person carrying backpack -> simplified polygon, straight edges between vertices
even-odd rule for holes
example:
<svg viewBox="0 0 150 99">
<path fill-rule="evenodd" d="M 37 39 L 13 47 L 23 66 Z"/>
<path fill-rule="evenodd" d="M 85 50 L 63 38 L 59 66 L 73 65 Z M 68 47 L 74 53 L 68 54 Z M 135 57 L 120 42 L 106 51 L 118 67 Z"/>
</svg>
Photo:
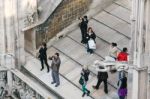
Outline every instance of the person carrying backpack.
<svg viewBox="0 0 150 99">
<path fill-rule="evenodd" d="M 79 82 L 81 86 L 82 84 L 82 89 L 83 93 L 82 97 L 86 96 L 85 95 L 86 93 L 88 97 L 90 93 L 90 92 L 86 87 L 88 79 L 90 72 L 87 67 L 88 66 L 84 66 L 83 70 L 82 68 L 81 76 Z"/>
</svg>

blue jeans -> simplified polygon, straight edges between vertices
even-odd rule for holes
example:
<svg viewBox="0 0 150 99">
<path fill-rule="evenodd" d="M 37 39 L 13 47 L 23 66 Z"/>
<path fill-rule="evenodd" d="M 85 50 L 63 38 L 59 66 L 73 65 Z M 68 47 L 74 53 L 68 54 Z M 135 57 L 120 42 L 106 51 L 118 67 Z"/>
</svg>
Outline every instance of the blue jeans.
<svg viewBox="0 0 150 99">
<path fill-rule="evenodd" d="M 52 70 L 52 76 L 53 82 L 59 85 L 60 83 L 59 77 L 59 73 L 55 71 Z"/>
</svg>

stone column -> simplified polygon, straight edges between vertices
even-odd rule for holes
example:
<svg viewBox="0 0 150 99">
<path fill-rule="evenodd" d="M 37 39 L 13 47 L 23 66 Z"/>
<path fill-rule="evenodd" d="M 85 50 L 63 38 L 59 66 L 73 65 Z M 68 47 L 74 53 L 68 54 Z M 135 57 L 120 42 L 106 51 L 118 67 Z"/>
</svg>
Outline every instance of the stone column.
<svg viewBox="0 0 150 99">
<path fill-rule="evenodd" d="M 1 39 L 0 44 L 0 63 L 2 67 L 4 65 L 4 61 L 5 47 L 5 36 L 4 23 L 5 25 L 4 18 L 4 0 L 0 0 L 0 10 L 1 8 L 0 13 L 0 41 Z"/>
<path fill-rule="evenodd" d="M 5 19 L 4 17 L 5 25 L 4 23 L 5 35 L 5 46 L 6 48 L 5 53 L 6 51 L 5 55 L 4 60 L 5 58 L 5 66 L 9 69 L 15 68 L 16 64 L 15 63 L 15 58 L 16 42 L 15 44 L 16 37 L 15 33 L 16 33 L 15 29 L 14 20 L 15 13 L 14 12 L 14 0 L 4 0 L 4 15 Z M 7 74 L 7 83 L 9 87 L 8 92 L 9 90 L 9 94 L 10 94 L 12 87 L 12 74 L 8 69 Z"/>
<path fill-rule="evenodd" d="M 145 38 L 146 39 L 145 46 L 145 53 L 146 51 L 145 56 L 145 62 L 148 67 L 148 74 L 149 72 L 148 77 L 148 81 L 147 92 L 150 92 L 150 61 L 149 63 L 150 57 L 150 0 L 147 0 L 146 3 L 146 11 L 145 18 L 146 16 L 145 21 L 146 27 L 145 25 L 146 29 L 146 33 Z M 150 94 L 147 94 L 147 99 L 149 99 L 150 98 Z"/>
<path fill-rule="evenodd" d="M 146 54 L 145 48 L 146 50 L 145 45 L 145 40 L 146 42 L 145 35 L 145 30 L 144 25 L 145 27 L 145 21 L 146 1 L 144 0 L 133 0 L 132 8 L 133 18 L 135 18 L 135 22 L 131 25 L 133 25 L 132 28 L 134 28 L 133 35 L 132 33 L 132 38 L 133 42 L 132 42 L 134 47 L 133 48 L 133 63 L 136 67 L 137 68 L 133 70 L 132 75 L 133 75 L 132 78 L 132 93 L 131 98 L 129 95 L 129 98 L 136 99 L 148 99 L 147 96 L 147 92 L 148 78 L 147 65 L 145 63 L 145 52 Z"/>
</svg>

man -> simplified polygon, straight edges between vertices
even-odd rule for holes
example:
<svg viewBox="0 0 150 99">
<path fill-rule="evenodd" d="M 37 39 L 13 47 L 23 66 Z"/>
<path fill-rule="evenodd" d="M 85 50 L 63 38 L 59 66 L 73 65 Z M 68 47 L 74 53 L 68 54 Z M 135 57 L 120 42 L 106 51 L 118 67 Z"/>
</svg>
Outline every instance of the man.
<svg viewBox="0 0 150 99">
<path fill-rule="evenodd" d="M 81 43 L 85 44 L 86 42 L 87 29 L 88 25 L 88 20 L 87 16 L 83 16 L 85 17 L 78 18 L 82 21 L 80 23 L 80 27 L 82 38 Z"/>
<path fill-rule="evenodd" d="M 97 86 L 93 86 L 94 89 L 99 89 L 99 87 L 102 81 L 103 83 L 104 81 L 104 91 L 107 95 L 108 91 L 107 84 L 108 75 L 106 67 L 105 69 L 104 66 L 100 66 L 99 62 L 97 65 L 96 63 L 97 67 L 96 65 L 96 71 L 98 71 L 98 76 L 97 74 L 98 81 L 96 85 Z"/>
<path fill-rule="evenodd" d="M 55 87 L 58 87 L 60 85 L 59 74 L 59 70 L 61 62 L 60 58 L 59 57 L 59 53 L 55 53 L 55 55 L 51 57 L 48 58 L 51 60 L 52 60 L 51 66 L 52 72 L 52 77 L 53 81 L 50 83 L 52 84 L 56 83 Z"/>
<path fill-rule="evenodd" d="M 49 66 L 47 62 L 47 55 L 46 51 L 47 51 L 46 43 L 42 43 L 41 48 L 40 46 L 39 54 L 38 58 L 40 59 L 42 68 L 41 67 L 41 72 L 44 68 L 44 62 L 46 64 L 47 68 L 47 72 L 49 72 Z"/>
</svg>

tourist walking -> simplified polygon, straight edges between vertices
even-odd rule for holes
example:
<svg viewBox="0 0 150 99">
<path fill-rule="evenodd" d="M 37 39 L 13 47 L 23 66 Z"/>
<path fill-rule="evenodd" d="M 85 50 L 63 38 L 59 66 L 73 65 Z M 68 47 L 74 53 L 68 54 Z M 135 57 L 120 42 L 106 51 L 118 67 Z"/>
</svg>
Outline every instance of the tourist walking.
<svg viewBox="0 0 150 99">
<path fill-rule="evenodd" d="M 79 25 L 81 32 L 81 34 L 82 38 L 81 43 L 85 44 L 86 42 L 87 29 L 88 25 L 88 20 L 87 16 L 86 16 L 79 18 L 81 21 Z"/>
<path fill-rule="evenodd" d="M 126 77 L 124 72 L 121 72 L 121 77 L 118 82 L 118 93 L 119 99 L 125 99 L 125 98 L 127 95 L 127 77 Z"/>
<path fill-rule="evenodd" d="M 92 50 L 96 49 L 96 40 L 95 42 L 96 36 L 92 28 L 93 27 L 89 27 L 87 33 L 86 39 L 87 47 L 87 53 L 88 51 L 91 55 L 94 51 Z"/>
<path fill-rule="evenodd" d="M 89 78 L 90 71 L 88 70 L 87 66 L 84 66 L 81 72 L 81 76 L 79 80 L 79 82 L 82 86 L 82 90 L 83 92 L 82 97 L 86 96 L 85 95 L 89 96 L 90 92 L 86 87 L 87 83 L 87 82 Z"/>
<path fill-rule="evenodd" d="M 81 75 L 83 75 L 83 76 L 85 80 L 86 83 L 89 79 L 89 76 L 90 72 L 87 66 L 85 64 L 82 70 Z"/>
<path fill-rule="evenodd" d="M 128 59 L 128 57 L 127 48 L 125 46 L 122 51 L 118 54 L 117 59 L 117 61 L 124 63 L 127 63 Z M 119 74 L 118 75 L 120 80 L 121 74 L 122 71 L 119 71 Z"/>
<path fill-rule="evenodd" d="M 115 59 L 116 60 L 118 52 L 117 43 L 112 42 L 110 48 L 109 52 L 109 56 Z"/>
<path fill-rule="evenodd" d="M 96 65 L 95 68 L 96 66 L 96 71 L 98 71 L 97 80 L 98 78 L 97 84 L 94 86 L 92 87 L 95 89 L 99 89 L 99 87 L 102 81 L 103 83 L 104 81 L 104 91 L 107 95 L 108 91 L 107 84 L 108 75 L 107 70 L 104 66 L 100 66 L 100 64 L 98 63 L 94 64 Z"/>
<path fill-rule="evenodd" d="M 55 84 L 56 83 L 55 87 L 58 87 L 60 84 L 59 74 L 59 70 L 61 62 L 59 55 L 59 53 L 55 53 L 54 56 L 48 58 L 51 60 L 52 60 L 51 66 L 52 72 L 52 76 L 53 82 L 52 80 L 51 84 Z"/>
<path fill-rule="evenodd" d="M 47 68 L 47 72 L 49 72 L 49 66 L 47 60 L 47 52 L 46 54 L 47 48 L 46 43 L 42 43 L 42 45 L 41 45 L 39 50 L 39 54 L 38 58 L 40 59 L 42 68 L 41 67 L 41 72 L 44 68 L 44 62 L 46 64 Z"/>
<path fill-rule="evenodd" d="M 124 47 L 122 51 L 118 54 L 117 59 L 117 61 L 126 62 L 128 61 L 128 55 L 127 51 L 128 51 L 126 47 Z"/>
</svg>

